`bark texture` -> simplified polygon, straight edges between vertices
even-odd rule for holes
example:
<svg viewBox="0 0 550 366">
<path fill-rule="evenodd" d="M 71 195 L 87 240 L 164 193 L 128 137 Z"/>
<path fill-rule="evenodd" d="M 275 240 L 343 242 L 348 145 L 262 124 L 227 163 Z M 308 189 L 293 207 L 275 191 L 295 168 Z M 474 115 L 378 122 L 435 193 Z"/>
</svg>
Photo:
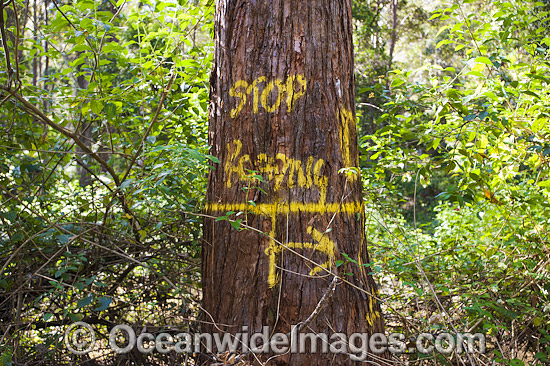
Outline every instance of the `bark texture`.
<svg viewBox="0 0 550 366">
<path fill-rule="evenodd" d="M 340 173 L 341 168 L 356 167 L 358 158 L 354 100 L 353 51 L 350 0 L 216 0 L 216 48 L 211 83 L 210 135 L 211 153 L 221 161 L 209 175 L 207 215 L 222 216 L 231 211 L 243 213 L 229 216 L 265 234 L 250 229 L 236 230 L 227 220 L 217 221 L 206 219 L 204 225 L 203 264 L 204 321 L 215 321 L 219 326 L 205 325 L 204 331 L 238 333 L 247 325 L 249 333 L 262 332 L 262 326 L 269 326 L 272 332 L 287 333 L 311 314 L 336 273 L 350 283 L 340 282 L 324 308 L 303 332 L 332 333 L 383 332 L 383 322 L 376 296 L 376 287 L 367 267 L 359 265 L 369 263 L 364 233 L 364 220 L 360 177 Z M 270 360 L 271 365 L 358 365 L 346 355 L 324 354 L 318 351 L 314 354 L 286 354 Z M 346 261 L 342 252 L 357 262 L 335 267 L 335 261 Z M 376 355 L 372 361 L 387 355 Z"/>
</svg>

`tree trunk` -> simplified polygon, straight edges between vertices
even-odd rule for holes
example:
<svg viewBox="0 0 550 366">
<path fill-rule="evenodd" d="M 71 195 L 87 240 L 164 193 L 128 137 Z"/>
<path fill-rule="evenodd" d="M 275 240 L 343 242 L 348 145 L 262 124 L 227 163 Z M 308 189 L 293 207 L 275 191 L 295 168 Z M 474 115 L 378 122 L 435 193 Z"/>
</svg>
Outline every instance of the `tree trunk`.
<svg viewBox="0 0 550 366">
<path fill-rule="evenodd" d="M 211 153 L 221 161 L 210 174 L 207 195 L 207 215 L 227 217 L 221 220 L 206 219 L 204 225 L 203 264 L 203 293 L 204 321 L 217 323 L 203 326 L 205 332 L 226 332 L 235 334 L 248 328 L 248 333 L 262 332 L 262 326 L 269 326 L 270 337 L 275 332 L 289 334 L 292 326 L 305 321 L 313 312 L 331 284 L 334 273 L 340 277 L 334 292 L 328 295 L 318 316 L 301 332 L 325 333 L 330 340 L 333 333 L 368 333 L 383 332 L 383 322 L 376 297 L 377 291 L 368 267 L 369 259 L 365 240 L 361 180 L 357 173 L 344 174 L 340 169 L 355 167 L 358 163 L 353 66 L 351 0 L 217 0 L 215 27 L 216 50 L 211 82 L 210 139 Z M 282 365 L 346 365 L 357 364 L 349 356 L 320 352 L 312 354 L 307 346 L 305 354 L 288 353 L 275 357 L 269 364 Z M 385 352 L 368 358 L 373 361 L 388 357 Z"/>
</svg>

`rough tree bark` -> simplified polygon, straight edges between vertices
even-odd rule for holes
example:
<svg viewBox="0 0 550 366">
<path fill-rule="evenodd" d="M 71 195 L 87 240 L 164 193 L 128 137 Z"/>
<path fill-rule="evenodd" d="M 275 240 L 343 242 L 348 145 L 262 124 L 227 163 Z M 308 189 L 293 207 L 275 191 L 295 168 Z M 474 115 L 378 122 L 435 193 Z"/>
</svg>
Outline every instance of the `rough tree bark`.
<svg viewBox="0 0 550 366">
<path fill-rule="evenodd" d="M 207 214 L 221 217 L 234 210 L 227 218 L 241 221 L 241 230 L 236 230 L 230 221 L 205 219 L 203 253 L 203 293 L 204 321 L 216 321 L 217 326 L 205 325 L 203 331 L 238 333 L 247 325 L 249 333 L 261 332 L 263 326 L 269 326 L 271 332 L 289 333 L 292 327 L 308 318 L 331 283 L 334 273 L 343 278 L 321 312 L 304 331 L 328 334 L 361 332 L 371 334 L 384 331 L 376 287 L 366 265 L 369 261 L 364 234 L 364 219 L 360 178 L 355 173 L 345 174 L 340 170 L 358 165 L 357 138 L 355 121 L 351 0 L 217 0 L 215 26 L 216 50 L 211 82 L 210 132 L 211 153 L 221 161 L 209 175 Z M 356 363 L 345 355 L 324 354 L 318 350 L 315 354 L 287 354 L 274 358 L 270 364 L 283 365 L 350 365 Z M 370 360 L 388 357 L 384 354 L 373 356 Z M 346 261 L 344 253 L 356 263 Z"/>
</svg>

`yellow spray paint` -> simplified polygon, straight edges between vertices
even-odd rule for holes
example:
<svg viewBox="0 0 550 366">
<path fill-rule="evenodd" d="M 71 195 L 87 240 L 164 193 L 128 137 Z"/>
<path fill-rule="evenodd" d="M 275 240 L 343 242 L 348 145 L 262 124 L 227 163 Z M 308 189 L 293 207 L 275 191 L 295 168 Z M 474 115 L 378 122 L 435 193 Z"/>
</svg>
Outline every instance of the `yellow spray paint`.
<svg viewBox="0 0 550 366">
<path fill-rule="evenodd" d="M 229 188 L 232 186 L 231 181 L 231 177 L 234 172 L 243 180 L 247 180 L 247 175 L 245 171 L 244 165 L 246 162 L 250 163 L 250 159 L 249 155 L 244 155 L 237 159 L 239 156 L 242 149 L 242 142 L 239 140 L 234 140 L 233 143 L 234 147 L 231 153 L 231 147 L 229 143 L 227 145 L 227 151 L 230 152 L 227 160 L 225 164 L 225 171 L 228 177 L 225 185 Z"/>
<path fill-rule="evenodd" d="M 355 167 L 358 165 L 358 161 L 352 161 L 351 154 L 351 143 L 350 136 L 351 132 L 355 127 L 355 121 L 354 117 L 353 112 L 343 107 L 339 109 L 339 116 L 340 122 L 339 127 L 340 147 L 343 160 L 345 168 Z M 348 175 L 348 179 L 353 182 L 357 177 L 356 173 Z"/>
<path fill-rule="evenodd" d="M 270 81 L 266 86 L 262 93 L 261 97 L 261 101 L 262 105 L 267 112 L 272 113 L 276 112 L 280 107 L 283 97 L 284 93 L 286 93 L 286 84 L 279 79 L 275 79 L 277 80 Z M 269 97 L 275 88 L 277 86 L 277 94 L 278 92 L 277 98 L 274 103 L 270 107 L 269 102 Z"/>
<path fill-rule="evenodd" d="M 285 247 L 276 243 L 276 223 L 278 215 L 303 213 L 320 214 L 342 214 L 353 215 L 364 212 L 362 203 L 326 203 L 328 184 L 328 176 L 322 173 L 326 161 L 310 156 L 303 161 L 291 158 L 282 153 L 270 156 L 264 153 L 258 155 L 254 161 L 248 154 L 241 155 L 242 143 L 239 139 L 227 144 L 228 157 L 225 163 L 226 186 L 230 188 L 236 175 L 238 181 L 248 181 L 249 177 L 248 170 L 257 170 L 272 186 L 274 191 L 278 191 L 285 186 L 289 188 L 298 187 L 308 189 L 315 187 L 319 192 L 319 201 L 313 203 L 289 202 L 259 203 L 255 204 L 243 203 L 208 203 L 206 209 L 211 212 L 241 211 L 269 217 L 271 224 L 269 244 L 265 251 L 269 258 L 268 285 L 273 288 L 279 281 L 276 262 Z M 288 77 L 285 83 L 278 78 L 268 82 L 265 76 L 259 77 L 250 84 L 242 80 L 236 82 L 230 90 L 230 96 L 239 99 L 239 103 L 230 113 L 232 118 L 236 118 L 245 105 L 247 96 L 252 94 L 254 115 L 259 112 L 258 101 L 268 113 L 274 113 L 280 109 L 285 95 L 288 112 L 292 110 L 296 101 L 306 93 L 307 81 L 301 74 Z M 292 249 L 311 250 L 320 252 L 328 255 L 328 260 L 312 269 L 309 275 L 314 275 L 333 264 L 335 255 L 335 243 L 329 239 L 328 235 L 310 226 L 306 230 L 312 238 L 313 242 L 291 242 L 285 246 Z M 339 139 L 344 167 L 354 167 L 358 165 L 357 161 L 352 161 L 351 155 L 350 134 L 355 125 L 355 120 L 352 111 L 340 107 L 339 112 Z M 372 299 L 369 298 L 369 312 L 365 319 L 371 326 L 380 314 L 373 311 Z M 364 241 L 362 235 L 358 259 L 360 265 Z M 259 84 L 266 84 L 261 94 Z M 357 177 L 351 174 L 348 179 L 354 181 Z M 273 97 L 277 88 L 277 99 Z"/>
<path fill-rule="evenodd" d="M 334 214 L 338 213 L 350 215 L 354 215 L 363 211 L 363 207 L 361 203 L 303 203 L 299 202 L 291 203 L 277 202 L 275 203 L 260 203 L 253 205 L 249 203 L 208 203 L 206 206 L 207 211 L 214 213 L 225 213 L 229 211 L 253 213 L 259 215 L 266 216 L 271 219 L 271 229 L 269 233 L 270 241 L 268 246 L 265 251 L 269 258 L 268 285 L 273 288 L 278 282 L 276 262 L 278 255 L 284 248 L 275 241 L 276 235 L 276 219 L 278 215 L 302 213 Z M 320 272 L 324 268 L 330 268 L 335 256 L 335 244 L 329 238 L 327 233 L 323 233 L 310 226 L 307 230 L 308 234 L 313 238 L 314 242 L 298 243 L 288 243 L 287 247 L 295 249 L 311 249 L 327 254 L 329 260 L 311 270 L 309 275 L 314 275 Z"/>
<path fill-rule="evenodd" d="M 238 80 L 233 86 L 230 90 L 229 94 L 233 97 L 240 99 L 240 101 L 236 108 L 232 109 L 230 113 L 231 118 L 235 118 L 240 112 L 244 106 L 246 102 L 246 91 L 248 87 L 248 83 L 247 82 L 243 80 Z M 240 88 L 244 88 L 245 92 L 240 92 L 238 89 Z"/>
<path fill-rule="evenodd" d="M 272 214 L 270 215 L 272 226 L 269 236 L 270 236 L 270 243 L 268 247 L 265 252 L 269 257 L 268 283 L 269 288 L 273 288 L 277 284 L 279 279 L 278 274 L 276 268 L 276 263 L 277 255 L 274 248 L 277 248 L 277 243 L 275 242 L 276 232 L 276 216 L 277 216 L 276 212 L 272 212 Z"/>
<path fill-rule="evenodd" d="M 307 242 L 303 243 L 291 242 L 285 245 L 287 248 L 296 249 L 309 249 L 327 254 L 328 260 L 324 263 L 312 269 L 309 274 L 314 275 L 326 268 L 329 269 L 334 261 L 335 251 L 335 245 L 333 241 L 331 241 L 326 233 L 322 233 L 310 225 L 307 229 L 308 234 L 316 241 L 314 242 Z M 269 257 L 269 267 L 268 284 L 270 288 L 274 287 L 278 281 L 276 267 L 277 254 L 283 251 L 285 247 L 278 245 L 272 240 L 270 245 L 265 252 Z"/>
<path fill-rule="evenodd" d="M 294 75 L 287 78 L 286 86 L 287 102 L 286 100 L 288 113 L 289 111 L 290 113 L 294 106 L 294 102 L 298 99 L 304 95 L 307 89 L 307 81 L 303 75 Z M 295 89 L 296 82 L 298 85 L 298 90 Z"/>
<path fill-rule="evenodd" d="M 366 315 L 366 319 L 367 323 L 371 326 L 374 326 L 375 322 L 380 318 L 380 312 L 374 310 L 374 301 L 376 301 L 376 293 L 372 290 L 371 293 L 368 297 L 368 311 Z"/>
<path fill-rule="evenodd" d="M 258 83 L 266 82 L 266 78 L 267 77 L 263 76 L 254 80 L 252 84 L 247 88 L 246 93 L 249 94 L 253 91 L 253 113 L 256 114 L 258 113 L 258 109 L 259 91 Z"/>
<path fill-rule="evenodd" d="M 265 176 L 268 182 L 273 182 L 273 188 L 277 193 L 282 187 L 286 176 L 286 187 L 291 188 L 297 187 L 309 189 L 313 187 L 317 188 L 319 192 L 319 203 L 325 203 L 328 184 L 328 176 L 322 174 L 325 163 L 323 159 L 318 159 L 314 164 L 314 157 L 310 155 L 305 162 L 287 157 L 286 155 L 279 153 L 274 157 L 267 156 L 266 154 L 259 154 L 253 162 L 248 154 L 240 156 L 242 148 L 242 142 L 239 140 L 234 140 L 232 149 L 230 144 L 226 145 L 229 156 L 225 163 L 226 181 L 226 185 L 228 188 L 232 187 L 233 181 L 233 177 L 236 173 L 238 180 L 246 182 L 250 179 L 246 169 L 256 170 Z M 305 173 L 303 167 L 305 164 Z"/>
<path fill-rule="evenodd" d="M 363 208 L 362 203 L 327 203 L 323 204 L 315 203 L 289 202 L 291 203 L 278 202 L 280 203 L 258 203 L 254 205 L 247 203 L 208 203 L 206 206 L 207 211 L 212 212 L 224 213 L 229 211 L 233 211 L 237 212 L 241 211 L 271 217 L 273 213 L 278 214 L 306 213 L 329 214 L 339 213 L 353 215 L 362 212 Z"/>
<path fill-rule="evenodd" d="M 323 205 L 326 201 L 326 196 L 328 185 L 328 177 L 326 176 L 322 176 L 321 174 L 321 170 L 324 164 L 324 161 L 320 159 L 321 160 L 317 161 L 314 167 L 313 174 L 314 179 L 314 183 L 318 188 L 320 193 L 320 197 L 319 204 Z"/>
<path fill-rule="evenodd" d="M 238 105 L 230 111 L 230 118 L 236 118 L 242 110 L 247 100 L 247 95 L 252 94 L 253 100 L 253 114 L 259 113 L 259 101 L 266 111 L 273 114 L 279 110 L 282 102 L 285 101 L 287 105 L 287 111 L 291 112 L 297 100 L 304 95 L 307 89 L 307 81 L 303 75 L 291 75 L 284 81 L 280 79 L 267 80 L 266 76 L 262 76 L 256 79 L 250 84 L 244 80 L 237 81 L 232 87 L 229 92 L 230 96 L 238 99 Z M 271 106 L 269 100 L 270 95 L 276 90 L 277 89 L 277 97 Z M 265 84 L 265 87 L 261 93 L 258 84 Z"/>
</svg>

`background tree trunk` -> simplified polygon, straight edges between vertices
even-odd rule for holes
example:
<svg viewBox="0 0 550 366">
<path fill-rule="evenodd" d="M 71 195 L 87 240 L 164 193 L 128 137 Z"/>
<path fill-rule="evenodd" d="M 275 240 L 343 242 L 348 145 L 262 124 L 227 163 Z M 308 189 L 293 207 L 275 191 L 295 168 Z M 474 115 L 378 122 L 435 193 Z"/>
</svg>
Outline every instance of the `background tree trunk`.
<svg viewBox="0 0 550 366">
<path fill-rule="evenodd" d="M 244 212 L 228 216 L 268 235 L 263 235 L 251 229 L 236 230 L 228 221 L 204 220 L 203 268 L 204 321 L 215 321 L 223 332 L 237 333 L 246 325 L 250 333 L 261 332 L 263 326 L 270 326 L 271 332 L 289 333 L 293 325 L 305 320 L 313 311 L 333 278 L 329 271 L 343 277 L 348 283 L 339 281 L 334 293 L 323 310 L 304 332 L 332 333 L 383 332 L 383 322 L 376 296 L 376 287 L 365 264 L 369 262 L 365 240 L 361 182 L 357 175 L 348 176 L 339 172 L 342 168 L 357 166 L 357 136 L 356 132 L 351 7 L 350 0 L 313 0 L 303 1 L 281 0 L 217 0 L 216 19 L 216 52 L 211 80 L 210 139 L 213 154 L 221 161 L 210 174 L 207 196 L 209 214 L 222 217 L 229 211 Z M 349 356 L 318 354 L 288 354 L 275 358 L 271 364 L 284 365 L 354 365 Z M 355 261 L 336 267 L 335 261 L 346 261 L 343 252 Z M 204 331 L 215 332 L 216 326 L 206 325 Z"/>
</svg>

